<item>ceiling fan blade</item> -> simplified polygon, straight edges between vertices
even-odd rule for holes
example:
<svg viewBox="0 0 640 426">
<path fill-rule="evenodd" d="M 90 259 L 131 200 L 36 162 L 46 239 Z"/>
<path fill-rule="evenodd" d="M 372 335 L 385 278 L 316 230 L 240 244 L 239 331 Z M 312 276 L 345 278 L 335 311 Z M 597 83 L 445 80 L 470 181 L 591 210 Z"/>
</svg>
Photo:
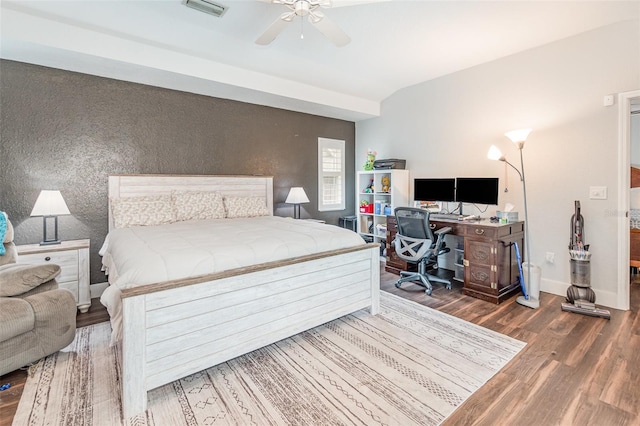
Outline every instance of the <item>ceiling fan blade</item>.
<svg viewBox="0 0 640 426">
<path fill-rule="evenodd" d="M 387 2 L 393 0 L 330 0 L 332 3 L 331 7 L 333 8 L 342 7 L 357 6 L 369 4 L 374 3 Z M 319 0 L 322 2 L 325 0 Z"/>
<path fill-rule="evenodd" d="M 332 6 L 332 0 L 318 0 L 317 3 L 318 6 L 326 8 L 331 8 Z"/>
<path fill-rule="evenodd" d="M 329 20 L 320 12 L 317 11 L 309 14 L 309 20 L 320 32 L 337 46 L 340 47 L 347 45 L 350 41 L 350 37 L 340 28 Z"/>
<path fill-rule="evenodd" d="M 256 39 L 255 43 L 261 45 L 267 45 L 271 43 L 284 29 L 291 21 L 295 15 L 295 12 L 288 12 L 283 14 L 275 21 L 271 25 L 261 36 Z"/>
</svg>

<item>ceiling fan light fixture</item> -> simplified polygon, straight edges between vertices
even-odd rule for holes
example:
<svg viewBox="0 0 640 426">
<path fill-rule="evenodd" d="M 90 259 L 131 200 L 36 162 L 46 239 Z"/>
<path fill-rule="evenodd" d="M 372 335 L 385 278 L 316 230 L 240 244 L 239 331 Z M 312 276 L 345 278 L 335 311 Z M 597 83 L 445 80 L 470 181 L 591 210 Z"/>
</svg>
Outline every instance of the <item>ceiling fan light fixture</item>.
<svg viewBox="0 0 640 426">
<path fill-rule="evenodd" d="M 228 8 L 227 6 L 208 0 L 185 0 L 185 5 L 196 10 L 218 17 L 222 17 L 224 15 Z"/>
</svg>

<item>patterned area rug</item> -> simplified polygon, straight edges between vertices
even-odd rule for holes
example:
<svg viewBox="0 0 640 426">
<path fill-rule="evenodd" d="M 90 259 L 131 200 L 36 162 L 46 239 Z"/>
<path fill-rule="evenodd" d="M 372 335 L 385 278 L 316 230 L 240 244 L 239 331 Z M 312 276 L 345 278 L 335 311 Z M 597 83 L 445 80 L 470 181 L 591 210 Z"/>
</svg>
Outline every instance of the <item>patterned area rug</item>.
<svg viewBox="0 0 640 426">
<path fill-rule="evenodd" d="M 342 424 L 391 425 L 438 425 L 518 353 L 525 343 L 387 293 L 381 292 L 381 315 L 371 316 L 365 310 L 352 314 L 151 391 L 146 415 L 123 420 L 119 390 L 120 361 L 117 348 L 109 347 L 109 323 L 103 323 L 78 329 L 73 343 L 63 351 L 46 358 L 33 377 L 28 378 L 13 425 L 116 425 L 137 424 L 160 425 L 338 425 Z"/>
</svg>

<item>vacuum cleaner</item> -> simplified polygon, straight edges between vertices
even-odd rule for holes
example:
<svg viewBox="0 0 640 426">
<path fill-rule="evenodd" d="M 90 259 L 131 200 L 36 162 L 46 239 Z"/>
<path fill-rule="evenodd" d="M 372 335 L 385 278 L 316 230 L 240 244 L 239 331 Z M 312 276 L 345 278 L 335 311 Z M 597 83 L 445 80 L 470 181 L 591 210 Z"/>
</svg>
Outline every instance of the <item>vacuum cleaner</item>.
<svg viewBox="0 0 640 426">
<path fill-rule="evenodd" d="M 610 311 L 595 307 L 595 302 L 596 296 L 590 285 L 590 258 L 589 245 L 584 244 L 584 219 L 580 212 L 580 200 L 574 202 L 575 211 L 571 218 L 570 225 L 570 240 L 569 247 L 571 279 L 571 285 L 567 291 L 566 302 L 561 304 L 562 310 L 586 315 L 610 319 Z"/>
</svg>

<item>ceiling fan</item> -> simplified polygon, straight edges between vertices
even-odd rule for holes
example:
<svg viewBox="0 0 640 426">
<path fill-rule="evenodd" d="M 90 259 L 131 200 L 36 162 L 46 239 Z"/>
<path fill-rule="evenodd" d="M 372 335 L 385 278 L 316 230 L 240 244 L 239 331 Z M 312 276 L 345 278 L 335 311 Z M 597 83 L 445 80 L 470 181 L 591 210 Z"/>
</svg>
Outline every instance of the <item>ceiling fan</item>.
<svg viewBox="0 0 640 426">
<path fill-rule="evenodd" d="M 307 16 L 310 23 L 338 47 L 346 46 L 350 41 L 350 37 L 336 25 L 326 18 L 325 14 L 318 9 L 332 6 L 331 0 L 262 0 L 275 4 L 284 5 L 290 10 L 282 14 L 255 42 L 260 45 L 267 45 L 273 41 L 295 17 L 299 17 L 303 18 Z"/>
</svg>

